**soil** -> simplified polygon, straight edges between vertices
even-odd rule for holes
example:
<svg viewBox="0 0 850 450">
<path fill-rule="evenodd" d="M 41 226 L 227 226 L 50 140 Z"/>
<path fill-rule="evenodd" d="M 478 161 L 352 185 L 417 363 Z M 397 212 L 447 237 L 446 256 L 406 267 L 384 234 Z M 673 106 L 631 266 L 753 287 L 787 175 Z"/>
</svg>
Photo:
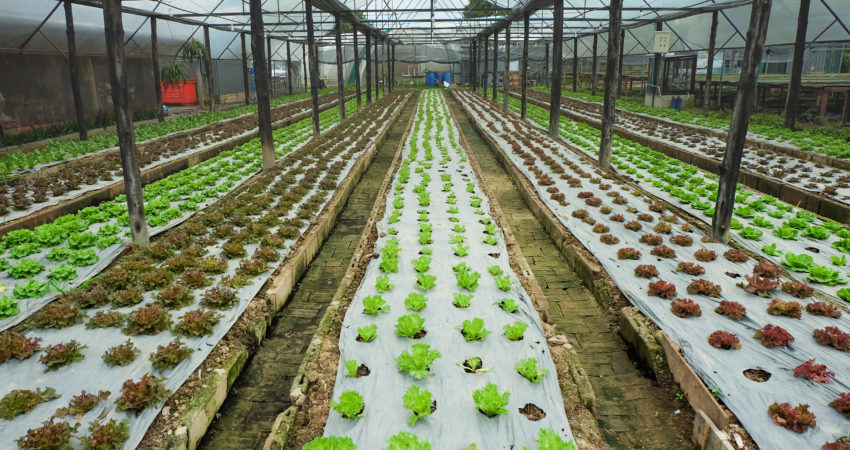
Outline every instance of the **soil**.
<svg viewBox="0 0 850 450">
<path fill-rule="evenodd" d="M 519 412 L 527 417 L 531 421 L 537 421 L 542 419 L 546 417 L 546 413 L 542 409 L 536 405 L 532 403 L 528 403 L 522 407 L 518 409 Z"/>
<path fill-rule="evenodd" d="M 355 376 L 357 378 L 368 376 L 371 372 L 369 368 L 364 364 L 361 364 L 357 369 Z"/>
<path fill-rule="evenodd" d="M 462 366 L 463 370 L 467 373 L 475 373 L 483 367 L 483 362 L 479 357 L 479 361 L 477 365 L 473 367 L 469 359 L 468 359 L 464 361 Z"/>
<path fill-rule="evenodd" d="M 769 372 L 759 367 L 755 369 L 748 369 L 743 372 L 745 376 L 749 379 L 756 382 L 766 382 L 771 378 L 772 374 Z"/>
</svg>

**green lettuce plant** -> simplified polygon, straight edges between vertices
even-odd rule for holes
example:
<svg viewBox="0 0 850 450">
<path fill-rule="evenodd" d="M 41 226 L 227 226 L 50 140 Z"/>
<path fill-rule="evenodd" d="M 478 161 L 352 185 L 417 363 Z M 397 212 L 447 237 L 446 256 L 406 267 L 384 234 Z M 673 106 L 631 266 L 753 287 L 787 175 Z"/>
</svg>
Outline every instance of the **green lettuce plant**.
<svg viewBox="0 0 850 450">
<path fill-rule="evenodd" d="M 481 275 L 477 272 L 465 269 L 461 270 L 455 271 L 455 275 L 458 286 L 459 286 L 468 291 L 474 292 L 478 286 L 478 282 Z"/>
<path fill-rule="evenodd" d="M 509 403 L 510 392 L 505 392 L 500 394 L 496 385 L 492 383 L 488 383 L 485 387 L 478 389 L 473 392 L 473 399 L 478 409 L 490 418 L 500 415 L 507 415 L 508 411 L 505 407 Z"/>
<path fill-rule="evenodd" d="M 413 260 L 412 263 L 416 271 L 421 273 L 429 270 L 431 262 L 432 262 L 432 258 L 423 255 L 418 258 Z"/>
<path fill-rule="evenodd" d="M 395 326 L 397 335 L 412 338 L 424 329 L 425 319 L 417 314 L 409 314 L 400 316 Z"/>
<path fill-rule="evenodd" d="M 505 276 L 497 276 L 494 277 L 496 285 L 499 289 L 503 291 L 507 291 L 511 289 L 513 285 L 513 283 L 510 278 L 511 277 Z"/>
<path fill-rule="evenodd" d="M 505 325 L 504 330 L 505 335 L 509 340 L 513 341 L 517 341 L 522 339 L 525 331 L 529 325 L 523 322 L 517 321 L 513 323 Z"/>
<path fill-rule="evenodd" d="M 541 382 L 543 375 L 549 373 L 549 369 L 538 369 L 537 365 L 538 363 L 536 359 L 532 358 L 521 359 L 520 364 L 515 366 L 515 369 L 524 377 L 533 383 Z"/>
<path fill-rule="evenodd" d="M 460 308 L 466 308 L 470 306 L 471 300 L 474 296 L 470 294 L 466 294 L 454 293 L 453 296 L 453 305 Z"/>
<path fill-rule="evenodd" d="M 352 419 L 357 419 L 365 416 L 365 406 L 363 396 L 355 391 L 348 390 L 341 393 L 338 401 L 331 402 L 331 407 L 345 418 Z"/>
<path fill-rule="evenodd" d="M 411 385 L 403 396 L 402 400 L 405 408 L 410 410 L 414 413 L 409 417 L 408 422 L 409 426 L 413 426 L 419 419 L 423 419 L 431 414 L 432 400 L 432 393 L 423 389 L 416 385 Z"/>
<path fill-rule="evenodd" d="M 399 372 L 406 372 L 415 379 L 421 380 L 430 374 L 428 367 L 434 361 L 441 356 L 440 352 L 431 348 L 428 344 L 416 343 L 412 345 L 410 350 L 403 351 L 398 357 L 396 361 Z"/>
<path fill-rule="evenodd" d="M 417 280 L 415 286 L 419 288 L 424 290 L 428 290 L 432 289 L 436 287 L 436 276 L 423 273 L 419 273 L 417 276 Z"/>
<path fill-rule="evenodd" d="M 782 239 L 791 240 L 796 240 L 800 230 L 784 224 L 778 228 L 774 229 L 772 232 L 773 235 Z"/>
<path fill-rule="evenodd" d="M 431 450 L 431 444 L 426 440 L 420 441 L 417 435 L 409 432 L 403 431 L 390 437 L 387 442 L 389 444 L 386 450 Z"/>
<path fill-rule="evenodd" d="M 750 227 L 744 227 L 740 232 L 740 234 L 743 238 L 751 240 L 756 240 L 756 241 L 760 240 L 762 235 L 763 235 L 763 231 L 759 229 Z"/>
<path fill-rule="evenodd" d="M 471 320 L 464 320 L 462 324 L 462 333 L 466 342 L 475 341 L 480 341 L 492 332 L 485 328 L 484 320 L 480 318 L 475 318 Z"/>
<path fill-rule="evenodd" d="M 351 438 L 349 437 L 328 436 L 328 437 L 323 436 L 317 438 L 303 446 L 301 450 L 356 450 L 356 446 Z"/>
<path fill-rule="evenodd" d="M 345 365 L 346 375 L 349 377 L 355 378 L 357 374 L 357 370 L 359 366 L 358 362 L 355 359 L 345 360 Z"/>
<path fill-rule="evenodd" d="M 427 299 L 424 294 L 415 292 L 409 294 L 405 300 L 404 305 L 409 309 L 415 311 L 420 311 L 427 306 Z"/>
<path fill-rule="evenodd" d="M 785 253 L 784 258 L 781 262 L 782 266 L 795 272 L 809 272 L 814 265 L 814 260 L 812 256 L 805 254 L 801 254 Z"/>
<path fill-rule="evenodd" d="M 377 324 L 370 324 L 362 327 L 358 327 L 358 335 L 360 339 L 364 342 L 368 343 L 373 341 L 377 336 Z"/>
<path fill-rule="evenodd" d="M 846 255 L 836 256 L 838 255 L 830 255 L 830 260 L 833 265 L 840 266 L 844 266 L 847 264 L 847 260 Z"/>
<path fill-rule="evenodd" d="M 810 268 L 807 277 L 808 281 L 834 286 L 840 284 L 846 284 L 847 280 L 841 278 L 841 272 L 838 271 L 825 266 L 814 265 Z"/>
<path fill-rule="evenodd" d="M 577 448 L 572 440 L 566 441 L 559 436 L 556 432 L 549 428 L 541 428 L 539 434 L 537 441 L 538 446 L 538 450 L 577 450 Z M 524 450 L 531 450 L 527 447 L 524 447 Z"/>
<path fill-rule="evenodd" d="M 779 256 L 783 253 L 782 251 L 777 249 L 777 245 L 775 243 L 771 244 L 762 246 L 762 252 L 769 256 Z"/>
<path fill-rule="evenodd" d="M 513 313 L 517 311 L 519 307 L 515 300 L 511 298 L 505 298 L 493 303 L 499 306 L 500 308 L 509 313 Z"/>
<path fill-rule="evenodd" d="M 363 301 L 364 309 L 364 313 L 370 315 L 376 315 L 381 312 L 386 312 L 390 310 L 390 307 L 387 303 L 381 296 L 377 295 L 364 297 Z"/>
<path fill-rule="evenodd" d="M 804 230 L 803 235 L 814 239 L 821 240 L 827 239 L 831 234 L 831 233 L 828 229 L 824 227 L 814 226 L 809 226 Z"/>
<path fill-rule="evenodd" d="M 850 253 L 850 239 L 841 239 L 836 241 L 831 244 L 831 247 L 843 253 Z"/>
<path fill-rule="evenodd" d="M 393 289 L 394 285 L 389 281 L 389 277 L 387 275 L 377 276 L 375 288 L 379 292 L 386 292 Z"/>
</svg>

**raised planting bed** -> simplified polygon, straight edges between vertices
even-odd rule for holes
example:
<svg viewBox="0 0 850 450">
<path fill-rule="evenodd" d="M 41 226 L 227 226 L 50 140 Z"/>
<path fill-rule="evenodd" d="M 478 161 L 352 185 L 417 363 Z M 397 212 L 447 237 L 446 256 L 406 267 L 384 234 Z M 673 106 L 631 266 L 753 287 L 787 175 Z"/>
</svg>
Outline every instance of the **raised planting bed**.
<svg viewBox="0 0 850 450">
<path fill-rule="evenodd" d="M 0 426 L 0 439 L 10 443 L 36 426 L 82 391 L 96 393 L 95 408 L 58 413 L 54 423 L 72 427 L 83 423 L 76 435 L 85 439 L 85 424 L 94 419 L 128 421 L 128 433 L 117 442 L 134 449 L 170 394 L 191 375 L 240 316 L 280 263 L 290 256 L 305 231 L 326 208 L 342 178 L 347 177 L 381 133 L 381 124 L 404 104 L 405 94 L 389 95 L 344 124 L 285 156 L 272 170 L 260 174 L 233 193 L 178 228 L 168 231 L 147 250 L 130 249 L 108 272 L 92 280 L 84 289 L 73 291 L 35 315 L 23 339 L 41 339 L 34 355 L 12 355 L 21 360 L 3 361 L 0 371 L 8 381 L 6 389 L 31 390 L 53 388 L 49 396 L 62 395 L 58 400 L 50 400 Z M 72 357 L 58 358 L 55 343 L 67 343 L 73 338 L 78 344 Z M 20 342 L 22 337 L 9 331 L 0 335 L 3 342 Z M 199 393 L 198 402 L 208 398 Z"/>
<path fill-rule="evenodd" d="M 846 314 L 783 275 L 780 267 L 743 260 L 742 252 L 712 241 L 671 212 L 669 203 L 658 203 L 599 168 L 584 156 L 547 137 L 543 131 L 470 92 L 456 92 L 459 99 L 508 160 L 534 185 L 537 195 L 566 229 L 593 255 L 624 296 L 668 335 L 706 385 L 722 389 L 721 400 L 732 410 L 761 448 L 812 448 L 840 438 L 848 427 L 844 415 L 829 405 L 848 389 L 842 369 L 845 354 L 834 345 L 842 341 L 840 331 L 850 329 Z M 797 405 L 806 405 L 817 418 L 817 426 L 807 428 L 803 407 L 797 409 L 798 423 L 790 419 Z"/>
<path fill-rule="evenodd" d="M 735 201 L 735 216 L 732 222 L 732 238 L 735 243 L 770 261 L 790 269 L 787 275 L 801 282 L 817 283 L 821 291 L 835 299 L 850 300 L 850 291 L 842 291 L 847 278 L 845 253 L 850 252 L 850 231 L 839 223 L 821 218 L 813 213 L 739 185 Z M 707 225 L 711 223 L 717 191 L 717 176 L 619 137 L 615 137 L 612 152 L 612 166 L 616 172 L 629 178 L 648 193 L 667 202 Z M 561 125 L 561 136 L 589 157 L 596 158 L 599 144 L 599 131 L 578 123 L 566 120 Z M 541 126 L 547 124 L 548 112 L 536 106 L 530 106 L 529 115 L 533 122 Z"/>
<path fill-rule="evenodd" d="M 850 221 L 850 160 L 831 158 L 804 151 L 778 150 L 766 145 L 748 143 L 744 151 L 740 183 L 811 211 L 841 222 Z M 717 172 L 725 150 L 726 135 L 684 125 L 667 122 L 656 118 L 633 114 L 625 111 L 618 111 L 615 133 L 626 140 L 645 147 L 646 151 L 653 150 L 713 173 Z M 595 105 L 567 98 L 562 100 L 561 114 L 568 118 L 570 128 L 600 128 L 600 119 Z M 548 111 L 548 98 L 541 92 L 534 92 L 529 102 Z M 591 111 L 582 110 L 583 106 Z"/>
<path fill-rule="evenodd" d="M 344 318 L 339 339 L 340 359 L 331 401 L 331 410 L 320 443 L 336 437 L 348 438 L 360 448 L 381 448 L 389 441 L 407 449 L 426 441 L 435 448 L 458 448 L 476 444 L 481 448 L 499 448 L 507 442 L 535 447 L 537 442 L 570 442 L 572 438 L 555 369 L 536 307 L 512 270 L 502 232 L 488 213 L 489 203 L 457 140 L 457 131 L 439 92 L 424 92 L 412 132 L 404 148 L 403 161 L 393 180 L 384 218 L 377 223 L 378 237 L 374 247 L 375 255 L 366 270 Z M 465 424 L 464 433 L 457 433 L 457 423 Z"/>
<path fill-rule="evenodd" d="M 15 230 L 4 235 L 0 243 L 4 247 L 2 261 L 6 261 L 0 276 L 0 280 L 7 288 L 5 301 L 10 305 L 0 319 L 0 331 L 20 322 L 61 293 L 77 286 L 109 265 L 123 250 L 123 244 L 130 240 L 126 198 L 122 194 L 99 205 L 85 208 L 76 213 L 59 217 L 53 222 L 28 230 Z M 261 166 L 261 151 L 259 139 L 255 139 L 195 166 L 143 187 L 146 216 L 152 235 L 161 232 L 182 222 L 240 185 L 257 173 Z M 277 157 L 282 157 L 305 143 L 312 137 L 311 119 L 307 118 L 291 126 L 274 131 Z M 330 129 L 338 120 L 338 109 L 332 108 L 320 114 L 322 129 Z M 357 108 L 352 100 L 348 106 L 353 113 Z M 55 270 L 63 271 L 61 278 L 51 274 Z M 23 264 L 24 271 L 15 268 Z"/>
<path fill-rule="evenodd" d="M 63 211 L 92 205 L 98 201 L 97 195 L 106 189 L 123 190 L 123 179 L 118 148 L 111 148 L 106 150 L 43 167 L 11 179 L 0 185 L 0 235 L 15 229 L 35 226 L 53 219 Z M 256 114 L 246 114 L 233 119 L 217 122 L 195 129 L 177 132 L 137 145 L 140 167 L 148 174 L 144 182 L 149 183 L 167 174 L 195 164 L 257 137 Z M 307 101 L 299 101 L 272 109 L 273 127 L 282 127 L 310 116 L 311 104 Z M 336 105 L 336 94 L 327 94 L 319 109 L 325 110 Z"/>
</svg>

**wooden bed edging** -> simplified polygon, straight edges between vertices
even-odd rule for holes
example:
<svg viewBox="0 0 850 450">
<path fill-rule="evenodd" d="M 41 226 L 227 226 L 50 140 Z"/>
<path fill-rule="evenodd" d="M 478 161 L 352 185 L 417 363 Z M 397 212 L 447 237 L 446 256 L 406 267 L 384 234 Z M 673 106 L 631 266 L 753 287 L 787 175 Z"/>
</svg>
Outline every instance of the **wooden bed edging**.
<svg viewBox="0 0 850 450">
<path fill-rule="evenodd" d="M 302 276 L 335 224 L 353 189 L 371 164 L 378 148 L 383 142 L 390 128 L 388 125 L 379 135 L 375 142 L 362 154 L 334 193 L 331 199 L 297 242 L 294 248 L 282 263 L 277 276 L 266 281 L 269 286 L 265 298 L 256 297 L 251 303 L 259 303 L 258 307 L 267 308 L 269 312 L 253 320 L 247 327 L 258 345 L 263 340 L 271 320 L 285 303 L 295 283 L 287 281 L 294 277 L 295 282 Z M 248 359 L 250 352 L 246 346 L 242 345 L 231 351 L 231 357 L 211 372 L 211 376 L 201 380 L 203 388 L 194 394 L 187 410 L 171 412 L 176 417 L 173 422 L 182 424 L 173 435 L 167 437 L 157 448 L 164 450 L 194 450 L 206 432 L 217 412 L 223 404 L 230 388 L 238 377 Z M 410 93 L 387 123 L 395 122 L 410 98 Z M 226 334 L 225 339 L 234 331 L 235 327 Z"/>
<path fill-rule="evenodd" d="M 308 366 L 318 360 L 325 340 L 331 330 L 342 300 L 346 295 L 354 282 L 357 269 L 365 259 L 371 259 L 372 249 L 370 242 L 370 236 L 376 233 L 376 224 L 383 216 L 385 205 L 380 201 L 388 197 L 393 177 L 401 163 L 404 146 L 412 128 L 416 114 L 414 110 L 401 137 L 392 162 L 383 180 L 377 196 L 360 238 L 343 277 L 317 328 L 294 379 L 289 392 L 293 405 L 279 414 L 275 420 L 263 446 L 263 450 L 281 450 L 285 448 L 290 437 L 298 413 L 305 400 L 310 380 Z"/>
<path fill-rule="evenodd" d="M 584 247 L 555 216 L 542 201 L 531 183 L 512 162 L 491 136 L 476 121 L 472 122 L 481 135 L 487 141 L 517 187 L 521 196 L 540 223 L 546 229 L 556 246 L 603 309 L 609 309 L 622 294 L 615 284 L 606 276 L 603 268 L 590 256 L 583 255 L 589 253 Z M 666 340 L 670 342 L 670 348 L 664 348 L 663 354 L 655 351 L 646 354 L 661 356 L 667 364 L 668 369 L 680 386 L 695 412 L 704 411 L 709 418 L 725 418 L 723 432 L 734 416 L 718 403 L 710 393 L 666 334 L 659 329 L 635 309 L 637 315 L 655 328 L 654 334 L 645 332 L 635 333 L 642 346 L 657 349 Z M 638 323 L 631 314 L 624 319 L 620 310 L 621 331 L 625 328 L 622 321 Z M 640 361 L 650 367 L 663 368 L 663 364 L 658 361 Z M 709 399 L 705 398 L 704 393 L 708 393 Z"/>
<path fill-rule="evenodd" d="M 80 196 L 40 210 L 26 216 L 0 224 L 0 236 L 4 235 L 11 231 L 23 228 L 31 229 L 39 225 L 51 222 L 61 216 L 74 213 L 86 207 L 96 205 L 113 199 L 124 192 L 124 180 L 120 179 L 112 184 L 96 190 L 90 191 Z M 142 171 L 141 176 L 142 184 L 147 185 L 178 172 L 195 166 L 201 163 L 237 146 L 242 145 L 259 136 L 256 130 L 248 134 L 226 140 L 204 150 L 187 155 Z M 310 117 L 311 111 L 307 111 L 275 123 L 273 128 L 280 128 L 288 126 Z M 321 106 L 319 110 L 323 111 L 336 106 L 336 99 Z"/>
<path fill-rule="evenodd" d="M 749 170 L 742 168 L 739 173 L 739 183 L 761 192 L 775 197 L 783 201 L 815 213 L 821 216 L 843 223 L 850 223 L 850 205 L 846 205 L 819 194 L 799 188 Z M 721 162 L 627 130 L 615 125 L 615 133 L 623 138 L 637 143 L 706 171 L 717 174 Z M 795 153 L 788 153 L 792 149 L 777 150 L 773 146 L 761 145 L 760 148 L 766 148 L 818 163 L 830 165 L 846 170 L 844 166 L 850 167 L 850 161 L 831 159 L 844 162 L 837 165 L 802 156 Z M 600 124 L 597 120 L 582 116 L 562 108 L 560 114 L 570 119 L 600 129 Z M 528 98 L 528 102 L 534 105 L 548 110 L 548 103 L 535 99 Z M 811 152 L 796 151 L 810 155 L 817 155 Z"/>
</svg>

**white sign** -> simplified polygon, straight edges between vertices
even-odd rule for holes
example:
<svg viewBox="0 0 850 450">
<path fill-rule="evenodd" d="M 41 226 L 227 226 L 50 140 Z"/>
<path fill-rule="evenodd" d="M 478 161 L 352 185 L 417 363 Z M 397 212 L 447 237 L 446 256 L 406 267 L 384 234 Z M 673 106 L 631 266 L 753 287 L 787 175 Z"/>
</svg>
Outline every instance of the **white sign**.
<svg viewBox="0 0 850 450">
<path fill-rule="evenodd" d="M 653 53 L 668 53 L 670 46 L 670 32 L 662 31 L 655 31 L 655 39 L 653 49 Z"/>
</svg>

